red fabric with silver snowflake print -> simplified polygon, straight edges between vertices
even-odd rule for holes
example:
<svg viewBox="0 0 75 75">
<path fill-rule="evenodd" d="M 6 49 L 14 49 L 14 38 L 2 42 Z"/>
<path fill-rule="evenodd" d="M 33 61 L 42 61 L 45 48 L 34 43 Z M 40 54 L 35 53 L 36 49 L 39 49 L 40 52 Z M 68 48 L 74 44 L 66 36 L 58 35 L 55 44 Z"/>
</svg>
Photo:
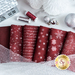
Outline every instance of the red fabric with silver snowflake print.
<svg viewBox="0 0 75 75">
<path fill-rule="evenodd" d="M 71 55 L 71 54 L 75 54 L 75 33 L 71 32 L 68 32 L 65 43 L 64 44 L 62 51 L 62 54 Z"/>
<path fill-rule="evenodd" d="M 10 59 L 11 59 L 11 61 L 19 61 L 21 59 L 19 58 L 19 54 L 21 55 L 21 51 L 22 51 L 22 26 L 18 26 L 18 25 L 11 25 L 11 32 L 10 32 L 10 49 L 11 51 L 14 51 L 10 53 Z M 17 53 L 16 55 L 14 53 Z M 13 52 L 15 52 L 13 53 Z"/>
<path fill-rule="evenodd" d="M 50 35 L 48 48 L 47 57 L 47 61 L 49 61 L 55 59 L 55 56 L 56 58 L 59 54 L 62 47 L 62 45 L 64 41 L 66 35 L 66 31 L 63 31 L 58 29 L 54 29 L 52 28 L 50 32 Z"/>
<path fill-rule="evenodd" d="M 48 28 L 41 26 L 40 26 L 38 34 L 38 39 L 37 40 L 35 52 L 33 61 L 38 62 L 44 61 L 45 59 L 47 47 L 48 41 L 49 32 L 49 28 Z"/>
<path fill-rule="evenodd" d="M 23 36 L 23 57 L 25 57 L 25 58 L 30 60 L 31 62 L 32 60 L 35 47 L 36 39 L 37 38 L 38 26 L 29 26 L 25 25 L 24 27 Z"/>
</svg>

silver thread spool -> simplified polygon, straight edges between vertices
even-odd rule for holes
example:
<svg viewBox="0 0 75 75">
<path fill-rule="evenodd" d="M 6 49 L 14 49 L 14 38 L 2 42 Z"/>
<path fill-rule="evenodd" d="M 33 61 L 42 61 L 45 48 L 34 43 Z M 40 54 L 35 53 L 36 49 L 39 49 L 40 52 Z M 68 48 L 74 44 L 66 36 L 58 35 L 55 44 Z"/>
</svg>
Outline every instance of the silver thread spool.
<svg viewBox="0 0 75 75">
<path fill-rule="evenodd" d="M 31 21 L 31 19 L 27 17 L 18 16 L 17 19 L 17 20 L 22 21 L 28 23 L 32 22 Z"/>
</svg>

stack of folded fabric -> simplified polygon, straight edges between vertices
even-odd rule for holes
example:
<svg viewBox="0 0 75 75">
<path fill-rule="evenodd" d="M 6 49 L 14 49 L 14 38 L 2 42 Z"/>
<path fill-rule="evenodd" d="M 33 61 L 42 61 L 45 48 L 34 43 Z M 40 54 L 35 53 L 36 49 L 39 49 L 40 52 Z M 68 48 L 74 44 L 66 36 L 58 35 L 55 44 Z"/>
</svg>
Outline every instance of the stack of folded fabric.
<svg viewBox="0 0 75 75">
<path fill-rule="evenodd" d="M 12 25 L 8 27 L 0 27 L 0 44 L 9 49 L 14 53 L 10 53 L 9 56 L 10 54 L 10 61 L 19 61 L 23 60 L 18 56 L 20 55 L 27 59 L 30 59 L 28 60 L 38 62 L 47 61 L 53 60 L 60 54 L 64 54 L 68 55 L 75 54 L 75 33 L 71 32 L 69 32 L 57 29 L 44 27 L 45 26 L 32 26 L 28 25 L 22 26 L 16 25 Z M 16 54 L 16 55 L 14 54 L 15 52 Z"/>
<path fill-rule="evenodd" d="M 59 29 L 54 29 L 52 28 L 50 33 L 49 42 L 47 56 L 47 61 L 53 60 L 59 55 L 62 48 L 63 43 L 66 36 L 66 31 L 58 30 Z"/>
<path fill-rule="evenodd" d="M 38 33 L 38 35 L 36 45 L 34 56 L 33 60 L 36 62 L 40 62 L 45 60 L 47 48 L 48 42 L 49 30 L 50 29 L 42 26 L 40 26 Z"/>
<path fill-rule="evenodd" d="M 22 51 L 22 26 L 13 25 L 11 26 L 11 31 L 10 31 L 10 50 L 12 50 L 14 53 L 17 53 L 17 55 L 14 55 L 13 53 L 10 54 L 11 57 L 11 61 L 19 61 L 20 60 L 19 55 L 21 55 L 21 51 Z M 20 54 L 18 55 L 18 54 Z"/>
<path fill-rule="evenodd" d="M 64 45 L 62 50 L 62 54 L 71 55 L 71 54 L 75 54 L 75 33 L 71 32 L 68 32 Z"/>
<path fill-rule="evenodd" d="M 25 58 L 30 60 L 31 62 L 32 60 L 34 51 L 37 37 L 38 30 L 38 26 L 29 26 L 25 25 L 23 29 L 23 57 L 25 57 Z"/>
</svg>

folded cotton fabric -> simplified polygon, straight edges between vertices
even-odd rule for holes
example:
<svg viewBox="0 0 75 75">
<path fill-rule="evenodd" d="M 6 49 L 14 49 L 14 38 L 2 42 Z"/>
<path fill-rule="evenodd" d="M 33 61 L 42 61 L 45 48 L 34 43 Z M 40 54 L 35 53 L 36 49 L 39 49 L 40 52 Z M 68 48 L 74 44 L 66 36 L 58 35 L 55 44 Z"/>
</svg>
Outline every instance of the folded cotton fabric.
<svg viewBox="0 0 75 75">
<path fill-rule="evenodd" d="M 10 37 L 10 26 L 5 26 L 7 27 L 0 27 L 0 44 L 9 49 Z"/>
<path fill-rule="evenodd" d="M 70 54 L 75 54 L 75 33 L 71 32 L 68 32 L 64 45 L 62 50 L 61 54 L 72 55 Z"/>
<path fill-rule="evenodd" d="M 25 58 L 30 60 L 31 62 L 33 58 L 33 55 L 35 48 L 37 36 L 38 30 L 39 27 L 37 26 L 29 26 L 25 25 L 23 29 L 23 57 L 25 57 Z"/>
<path fill-rule="evenodd" d="M 33 61 L 38 62 L 46 61 L 45 60 L 46 54 L 48 42 L 49 30 L 49 28 L 41 26 L 40 27 L 38 33 L 38 38 L 37 39 L 35 51 Z"/>
<path fill-rule="evenodd" d="M 17 55 L 15 55 L 13 53 L 10 53 L 10 59 L 11 59 L 11 61 L 18 61 L 22 59 L 19 58 L 19 55 L 21 55 L 22 52 L 22 26 L 19 26 L 19 25 L 11 25 L 11 32 L 10 32 L 10 50 L 13 51 L 14 53 L 17 53 Z M 20 54 L 18 55 L 18 54 Z"/>
<path fill-rule="evenodd" d="M 66 31 L 64 31 L 57 29 L 51 28 L 49 40 L 49 42 L 47 54 L 47 61 L 54 60 L 60 53 L 60 51 L 62 47 L 66 34 Z"/>
</svg>

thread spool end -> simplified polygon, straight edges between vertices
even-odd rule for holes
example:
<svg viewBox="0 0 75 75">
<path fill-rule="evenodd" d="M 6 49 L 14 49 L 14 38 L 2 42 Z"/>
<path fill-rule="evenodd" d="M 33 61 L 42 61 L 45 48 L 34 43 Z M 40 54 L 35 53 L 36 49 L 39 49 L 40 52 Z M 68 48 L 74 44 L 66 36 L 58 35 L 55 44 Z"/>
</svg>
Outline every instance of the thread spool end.
<svg viewBox="0 0 75 75">
<path fill-rule="evenodd" d="M 25 11 L 25 15 L 26 15 L 28 11 Z"/>
<path fill-rule="evenodd" d="M 38 20 L 37 16 L 36 19 L 34 21 L 36 22 Z"/>
<path fill-rule="evenodd" d="M 31 19 L 30 18 L 28 23 L 31 23 Z"/>
<path fill-rule="evenodd" d="M 19 20 L 19 16 L 18 15 L 17 20 Z"/>
</svg>

